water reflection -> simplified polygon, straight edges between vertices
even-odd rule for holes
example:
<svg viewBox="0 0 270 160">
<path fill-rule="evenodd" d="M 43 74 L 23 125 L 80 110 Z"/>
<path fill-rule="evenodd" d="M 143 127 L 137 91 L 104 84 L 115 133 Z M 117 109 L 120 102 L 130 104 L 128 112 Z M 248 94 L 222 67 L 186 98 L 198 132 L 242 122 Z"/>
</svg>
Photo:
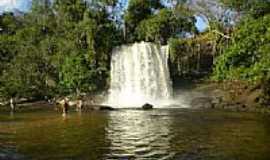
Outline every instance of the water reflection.
<svg viewBox="0 0 270 160">
<path fill-rule="evenodd" d="M 106 138 L 111 142 L 110 147 L 110 154 L 106 155 L 106 158 L 111 159 L 119 158 L 130 159 L 142 159 L 154 157 L 160 159 L 167 159 L 173 157 L 174 153 L 170 151 L 170 140 L 172 135 L 170 131 L 171 118 L 170 117 L 155 111 L 150 112 L 146 112 L 135 110 L 126 110 L 128 111 L 114 112 L 110 112 L 108 119 L 108 125 L 106 128 Z"/>
<path fill-rule="evenodd" d="M 156 109 L 151 111 L 129 110 L 122 110 L 110 112 L 70 113 L 64 118 L 59 114 L 52 112 L 17 113 L 11 118 L 8 112 L 5 114 L 0 113 L 0 160 L 13 160 L 32 159 L 43 160 L 47 159 L 68 160 L 147 160 L 160 160 L 164 159 L 181 160 L 214 160 L 212 159 L 227 160 L 235 159 L 242 160 L 252 159 L 261 160 L 270 160 L 270 118 L 255 114 L 207 111 L 198 111 L 179 109 Z"/>
</svg>

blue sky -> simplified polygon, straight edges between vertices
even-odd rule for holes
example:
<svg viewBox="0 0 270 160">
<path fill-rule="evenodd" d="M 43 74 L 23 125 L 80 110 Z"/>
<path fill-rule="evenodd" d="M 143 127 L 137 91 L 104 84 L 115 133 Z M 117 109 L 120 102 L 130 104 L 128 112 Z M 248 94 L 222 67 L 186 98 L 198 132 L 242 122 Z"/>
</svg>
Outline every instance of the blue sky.
<svg viewBox="0 0 270 160">
<path fill-rule="evenodd" d="M 200 32 L 202 32 L 207 29 L 208 25 L 207 24 L 203 18 L 199 16 L 196 16 L 196 24 L 195 24 L 197 28 Z"/>
<path fill-rule="evenodd" d="M 21 11 L 27 11 L 29 9 L 31 2 L 31 0 L 0 0 L 0 13 L 1 13 L 5 11 L 11 11 L 15 9 L 17 9 Z M 196 21 L 197 19 L 196 25 L 199 31 L 202 31 L 206 29 L 207 27 L 207 25 L 203 19 L 204 18 L 202 18 L 198 16 L 196 16 Z M 126 0 L 121 0 L 122 2 Z"/>
</svg>

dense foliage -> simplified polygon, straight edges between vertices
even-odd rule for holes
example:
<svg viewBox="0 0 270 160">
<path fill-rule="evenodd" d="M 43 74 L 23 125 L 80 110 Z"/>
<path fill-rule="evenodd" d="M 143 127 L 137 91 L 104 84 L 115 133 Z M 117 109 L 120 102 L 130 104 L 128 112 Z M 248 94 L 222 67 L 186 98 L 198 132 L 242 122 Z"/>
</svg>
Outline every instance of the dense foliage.
<svg viewBox="0 0 270 160">
<path fill-rule="evenodd" d="M 270 53 L 269 55 L 270 47 L 270 15 L 267 15 L 258 19 L 248 18 L 239 26 L 237 30 L 234 34 L 233 39 L 231 44 L 228 48 L 224 50 L 224 54 L 217 59 L 215 71 L 215 77 L 218 79 L 241 79 L 256 80 L 260 79 L 264 76 L 265 72 L 269 72 L 270 60 Z"/>
<path fill-rule="evenodd" d="M 104 88 L 108 77 L 109 64 L 110 60 L 110 53 L 113 47 L 119 44 L 120 31 L 110 18 L 110 14 L 106 7 L 111 7 L 112 1 L 101 3 L 88 3 L 81 0 L 57 0 L 52 3 L 49 1 L 34 1 L 31 11 L 23 15 L 16 16 L 11 13 L 2 14 L 0 18 L 1 26 L 0 44 L 1 48 L 0 54 L 1 66 L 1 82 L 1 94 L 7 96 L 27 96 L 40 97 L 57 94 L 65 94 L 83 91 L 87 92 L 94 91 L 98 88 Z"/>
<path fill-rule="evenodd" d="M 47 0 L 42 1 L 34 0 L 32 3 L 32 8 L 29 12 L 16 14 L 10 13 L 5 13 L 0 16 L 0 22 L 1 26 L 0 35 L 0 58 L 1 62 L 0 67 L 0 95 L 7 97 L 30 97 L 41 98 L 51 96 L 83 92 L 92 92 L 106 88 L 109 76 L 111 52 L 114 47 L 123 43 L 132 43 L 136 41 L 144 41 L 167 43 L 168 38 L 178 36 L 186 32 L 195 32 L 194 22 L 196 21 L 192 15 L 182 14 L 173 9 L 169 9 L 162 5 L 161 1 L 151 0 L 130 0 L 128 7 L 123 18 L 124 23 L 118 19 L 114 19 L 120 15 L 114 10 L 117 6 L 118 0 L 99 0 L 95 1 L 73 0 L 57 0 L 53 1 Z M 125 33 L 121 32 L 126 29 Z"/>
<path fill-rule="evenodd" d="M 164 6 L 162 5 L 160 0 L 130 0 L 129 3 L 126 13 L 124 16 L 125 26 L 126 38 L 127 42 L 133 42 L 137 40 L 137 36 L 135 31 L 137 27 L 140 23 L 142 21 L 145 19 L 149 18 L 150 16 L 154 14 L 155 10 L 157 10 L 163 8 Z"/>
<path fill-rule="evenodd" d="M 215 44 L 220 37 L 211 32 L 208 32 L 196 37 L 186 39 L 172 38 L 169 40 L 170 52 L 170 69 L 172 77 L 176 77 L 193 76 L 197 75 L 200 73 L 207 73 L 211 70 L 212 66 L 213 58 L 217 52 L 216 47 L 215 49 Z"/>
<path fill-rule="evenodd" d="M 221 0 L 224 4 L 232 8 L 241 14 L 242 13 L 246 15 L 246 14 L 250 14 L 252 16 L 256 18 L 257 17 L 263 16 L 269 13 L 270 13 L 270 1 L 268 0 L 236 0 Z"/>
<path fill-rule="evenodd" d="M 166 44 L 170 37 L 178 37 L 186 33 L 196 33 L 195 22 L 194 15 L 188 14 L 186 10 L 178 10 L 176 6 L 176 8 L 166 8 L 163 4 L 162 6 L 162 1 L 158 0 L 130 0 L 128 7 L 127 12 L 124 18 L 125 22 L 126 42 L 131 43 L 135 41 L 144 41 L 155 42 L 159 43 Z"/>
<path fill-rule="evenodd" d="M 182 14 L 178 14 L 176 13 L 178 12 L 167 9 L 161 9 L 158 14 L 152 16 L 147 19 L 143 20 L 136 29 L 136 31 L 139 40 L 150 41 L 160 42 L 164 44 L 166 44 L 169 38 L 183 35 L 185 33 L 191 33 L 196 32 L 196 30 L 194 26 L 195 20 L 193 16 L 185 16 Z"/>
<path fill-rule="evenodd" d="M 247 3 L 241 3 L 237 5 L 243 6 L 243 10 L 247 12 L 241 23 L 236 27 L 231 39 L 229 46 L 224 48 L 222 55 L 216 59 L 213 78 L 217 80 L 245 80 L 249 81 L 254 84 L 260 84 L 264 92 L 264 97 L 270 100 L 270 38 L 270 2 L 268 1 L 250 1 Z M 249 8 L 244 7 L 250 5 L 251 2 L 255 4 L 260 4 Z"/>
<path fill-rule="evenodd" d="M 31 10 L 25 13 L 5 13 L 0 16 L 0 97 L 27 97 L 44 98 L 42 97 L 101 90 L 107 87 L 109 76 L 111 52 L 114 47 L 123 44 L 144 41 L 170 45 L 170 69 L 173 77 L 196 73 L 213 70 L 213 79 L 218 80 L 246 80 L 260 83 L 264 86 L 270 86 L 270 8 L 270 0 L 220 0 L 229 11 L 238 13 L 237 20 L 230 21 L 233 25 L 228 26 L 221 20 L 209 18 L 209 29 L 204 33 L 198 33 L 195 26 L 196 20 L 195 13 L 186 6 L 188 1 L 184 0 L 174 1 L 165 1 L 174 4 L 165 6 L 163 0 L 129 0 L 127 9 L 120 13 L 116 8 L 120 6 L 118 0 L 96 0 L 92 1 L 78 0 L 42 0 L 33 0 Z M 270 87 L 264 87 L 264 94 L 270 96 Z M 211 68 L 214 60 L 215 66 Z M 240 16 L 241 22 L 237 23 Z"/>
</svg>

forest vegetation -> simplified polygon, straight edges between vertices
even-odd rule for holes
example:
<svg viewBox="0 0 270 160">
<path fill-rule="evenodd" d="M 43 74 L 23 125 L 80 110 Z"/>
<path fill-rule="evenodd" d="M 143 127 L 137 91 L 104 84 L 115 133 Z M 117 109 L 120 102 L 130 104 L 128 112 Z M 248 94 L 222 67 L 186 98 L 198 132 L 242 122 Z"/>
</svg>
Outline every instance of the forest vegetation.
<svg viewBox="0 0 270 160">
<path fill-rule="evenodd" d="M 209 12 L 205 14 L 209 27 L 203 32 L 199 32 L 196 26 L 196 10 L 189 8 L 185 0 L 169 1 L 167 6 L 160 0 L 130 0 L 126 9 L 120 12 L 118 8 L 124 7 L 116 0 L 85 1 L 81 0 L 56 0 L 52 2 L 48 0 L 33 0 L 30 11 L 18 14 L 11 12 L 5 12 L 0 17 L 0 97 L 4 98 L 17 97 L 32 97 L 38 99 L 84 92 L 89 93 L 108 89 L 111 52 L 114 47 L 125 44 L 143 41 L 152 42 L 162 45 L 170 44 L 170 69 L 172 78 L 190 76 L 198 73 L 207 72 L 210 80 L 219 81 L 246 81 L 253 85 L 259 85 L 263 90 L 263 103 L 268 104 L 270 100 L 270 0 L 219 0 L 222 6 L 237 14 L 237 18 L 228 21 L 226 15 L 221 19 Z"/>
</svg>

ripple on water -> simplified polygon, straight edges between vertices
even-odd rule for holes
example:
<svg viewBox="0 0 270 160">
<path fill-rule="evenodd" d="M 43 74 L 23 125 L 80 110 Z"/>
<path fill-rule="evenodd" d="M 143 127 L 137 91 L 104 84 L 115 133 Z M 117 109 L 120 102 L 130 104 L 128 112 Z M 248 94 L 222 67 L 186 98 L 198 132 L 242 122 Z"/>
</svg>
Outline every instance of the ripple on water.
<svg viewBox="0 0 270 160">
<path fill-rule="evenodd" d="M 168 115 L 159 115 L 155 113 L 151 112 L 131 111 L 123 111 L 120 113 L 119 111 L 116 116 L 114 112 L 110 114 L 110 120 L 108 125 L 106 129 L 107 133 L 107 138 L 111 143 L 111 153 L 106 157 L 109 159 L 146 159 L 152 158 L 157 159 L 167 159 L 171 158 L 175 155 L 169 152 L 170 146 L 170 140 L 172 135 L 173 135 L 168 127 L 170 124 L 170 120 L 168 117 L 164 118 L 160 118 Z"/>
<path fill-rule="evenodd" d="M 189 110 L 155 109 L 150 111 L 128 110 L 121 110 L 114 112 L 95 112 L 79 114 L 71 113 L 64 119 L 57 114 L 51 113 L 47 114 L 43 113 L 16 114 L 13 119 L 9 120 L 8 125 L 0 123 L 0 160 L 10 160 L 17 159 L 21 160 L 25 157 L 28 159 L 53 159 L 66 160 L 70 159 L 81 160 L 185 160 L 236 159 L 243 160 L 250 159 L 269 160 L 270 144 L 270 119 L 262 117 L 256 114 L 249 114 L 225 112 L 205 112 Z"/>
</svg>

